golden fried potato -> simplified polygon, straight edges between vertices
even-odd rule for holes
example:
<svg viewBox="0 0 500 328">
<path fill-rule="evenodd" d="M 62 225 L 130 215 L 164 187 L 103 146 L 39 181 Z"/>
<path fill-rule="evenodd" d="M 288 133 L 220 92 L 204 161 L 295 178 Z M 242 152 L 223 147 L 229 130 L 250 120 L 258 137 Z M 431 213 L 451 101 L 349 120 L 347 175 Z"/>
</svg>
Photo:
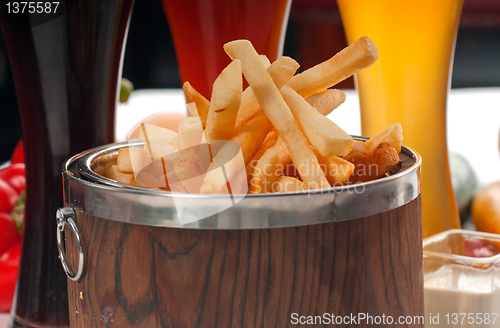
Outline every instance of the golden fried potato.
<svg viewBox="0 0 500 328">
<path fill-rule="evenodd" d="M 234 136 L 235 132 L 237 115 L 240 104 L 242 92 L 242 77 L 241 64 L 239 60 L 233 60 L 220 74 L 214 83 L 212 93 L 205 131 L 205 136 L 208 142 L 212 140 L 228 140 Z"/>
<path fill-rule="evenodd" d="M 202 125 L 200 117 L 188 117 L 182 118 L 179 122 L 179 133 L 175 142 L 175 144 L 179 150 L 185 149 L 191 147 L 199 145 L 204 141 L 204 134 Z"/>
<path fill-rule="evenodd" d="M 312 146 L 322 155 L 327 157 L 334 156 L 345 156 L 351 151 L 353 138 L 329 119 L 321 114 L 294 90 L 285 85 L 280 91 L 289 108 L 302 129 L 302 131 Z"/>
<path fill-rule="evenodd" d="M 339 106 L 345 101 L 346 97 L 345 93 L 343 91 L 335 89 L 329 89 L 324 91 L 319 92 L 307 98 L 306 101 L 313 107 L 322 115 L 326 116 Z"/>
<path fill-rule="evenodd" d="M 129 148 L 123 148 L 118 151 L 117 160 L 117 168 L 120 173 L 133 174 L 134 172 L 138 173 L 143 168 L 143 164 L 144 152 L 142 148 L 127 147 Z"/>
<path fill-rule="evenodd" d="M 281 56 L 268 67 L 266 67 L 267 71 L 278 88 L 281 88 L 295 73 L 299 67 L 299 65 L 296 61 L 289 57 Z M 246 121 L 260 109 L 260 106 L 253 92 L 251 87 L 248 87 L 243 93 L 240 108 L 238 112 L 237 123 L 236 122 L 237 127 L 241 126 Z"/>
<path fill-rule="evenodd" d="M 365 142 L 365 145 L 370 153 L 373 151 L 383 142 L 387 143 L 394 147 L 398 153 L 401 151 L 402 141 L 403 140 L 402 127 L 400 123 L 394 123 L 388 127 L 378 133 Z"/>
<path fill-rule="evenodd" d="M 291 192 L 298 191 L 307 190 L 307 186 L 301 181 L 293 177 L 285 176 L 280 176 L 274 184 L 273 182 L 272 188 L 272 192 Z"/>
<path fill-rule="evenodd" d="M 213 168 L 224 166 L 227 178 L 230 182 L 238 171 L 245 168 L 245 166 L 259 149 L 263 141 L 272 128 L 272 124 L 262 112 L 259 112 L 244 124 L 241 129 L 231 140 L 239 145 L 243 160 L 242 164 L 235 155 L 234 143 L 227 142 L 222 146 L 213 159 Z M 225 179 L 220 179 L 220 174 L 218 170 L 210 170 L 206 175 L 200 190 L 201 193 L 218 193 L 226 184 Z"/>
<path fill-rule="evenodd" d="M 248 190 L 248 181 L 246 172 L 244 169 L 237 172 L 227 185 L 229 192 L 234 195 L 240 194 L 246 194 Z"/>
<path fill-rule="evenodd" d="M 332 58 L 313 67 L 291 78 L 287 84 L 305 98 L 306 98 L 316 93 L 327 89 L 335 85 L 361 70 L 370 66 L 378 59 L 378 49 L 368 37 L 364 36 L 359 39 L 333 56 Z"/>
<path fill-rule="evenodd" d="M 94 168 L 94 173 L 95 173 L 104 177 L 106 177 L 107 173 L 106 169 L 105 171 L 105 166 L 99 165 Z"/>
<path fill-rule="evenodd" d="M 279 136 L 277 131 L 273 130 L 274 131 L 269 132 L 262 144 L 261 148 L 257 151 L 250 161 L 246 164 L 247 180 L 250 181 L 253 171 L 258 161 L 261 157 L 267 150 L 268 149 L 275 145 L 276 142 Z"/>
<path fill-rule="evenodd" d="M 346 160 L 336 156 L 325 157 L 318 153 L 316 153 L 319 162 L 321 167 L 324 171 L 327 178 L 332 187 L 337 186 L 346 182 L 350 178 L 353 173 L 355 168 L 354 164 Z"/>
<path fill-rule="evenodd" d="M 129 184 L 132 178 L 133 178 L 133 174 L 128 174 L 120 173 L 118 170 L 118 166 L 113 164 L 107 173 L 107 178 L 114 180 L 115 180 L 119 183 L 125 184 Z"/>
<path fill-rule="evenodd" d="M 145 123 L 140 126 L 139 136 L 144 143 L 144 148 L 124 148 L 110 161 L 94 163 L 95 172 L 124 183 L 142 187 L 188 193 L 233 194 L 301 191 L 372 180 L 381 177 L 398 164 L 402 141 L 401 124 L 393 124 L 365 142 L 354 140 L 326 116 L 346 100 L 345 92 L 329 88 L 375 62 L 378 57 L 378 49 L 368 37 L 362 37 L 326 61 L 294 76 L 300 64 L 291 58 L 282 56 L 271 64 L 266 56 L 258 54 L 248 40 L 238 40 L 224 44 L 224 49 L 232 60 L 215 81 L 210 101 L 205 98 L 187 82 L 182 85 L 191 117 L 179 119 L 179 133 Z M 243 92 L 243 75 L 250 86 Z"/>
<path fill-rule="evenodd" d="M 349 183 L 356 183 L 369 181 L 377 179 L 383 176 L 397 165 L 400 161 L 398 153 L 396 149 L 386 142 L 382 142 L 375 148 L 373 152 L 367 153 L 358 152 L 350 154 L 344 157 L 344 159 L 354 164 L 355 168 L 353 173 L 349 179 Z"/>
<path fill-rule="evenodd" d="M 194 116 L 198 116 L 200 117 L 203 128 L 205 128 L 210 104 L 208 100 L 196 90 L 195 90 L 188 81 L 183 84 L 183 89 L 188 107 L 193 117 Z M 192 102 L 196 106 L 189 106 Z"/>
<path fill-rule="evenodd" d="M 140 132 L 140 139 L 145 142 L 145 148 L 149 153 L 150 157 L 154 159 L 159 159 L 172 153 L 176 152 L 178 149 L 171 144 L 177 136 L 177 133 L 167 129 L 159 127 L 149 123 L 144 123 L 146 124 L 142 124 Z"/>
<path fill-rule="evenodd" d="M 180 151 L 179 155 L 172 158 L 173 172 L 178 180 L 181 182 L 185 190 L 190 193 L 199 193 L 205 176 L 205 174 L 211 165 L 211 159 L 208 144 L 204 144 L 195 147 L 191 147 Z"/>
<path fill-rule="evenodd" d="M 250 182 L 250 186 L 249 193 L 262 193 L 271 192 L 273 183 L 277 181 L 282 174 L 287 165 L 292 162 L 292 160 L 289 154 L 286 146 L 282 139 L 278 138 L 275 145 L 267 150 L 258 161 L 254 168 Z"/>
<path fill-rule="evenodd" d="M 240 40 L 227 43 L 223 46 L 226 52 L 232 59 L 239 59 L 242 63 L 242 67 L 243 73 L 262 109 L 280 135 L 287 147 L 290 155 L 295 165 L 299 168 L 299 172 L 303 181 L 310 187 L 323 188 L 329 188 L 330 186 L 323 172 L 320 168 L 316 157 L 313 152 L 300 128 L 274 82 L 260 61 L 258 55 L 253 46 L 248 40 Z"/>
<path fill-rule="evenodd" d="M 353 140 L 353 147 L 350 153 L 350 154 L 355 153 L 362 153 L 366 154 L 370 152 L 366 146 L 364 141 L 357 140 Z"/>
</svg>

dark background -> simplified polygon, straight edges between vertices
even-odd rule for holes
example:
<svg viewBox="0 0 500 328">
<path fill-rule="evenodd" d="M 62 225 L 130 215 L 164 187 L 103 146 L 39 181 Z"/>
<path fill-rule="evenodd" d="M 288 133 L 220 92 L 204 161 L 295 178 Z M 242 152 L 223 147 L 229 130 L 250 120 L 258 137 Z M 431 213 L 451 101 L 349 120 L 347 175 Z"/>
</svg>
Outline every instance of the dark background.
<svg viewBox="0 0 500 328">
<path fill-rule="evenodd" d="M 175 55 L 167 21 L 160 0 L 136 0 L 131 20 L 123 69 L 123 76 L 131 80 L 136 89 L 153 88 L 181 88 Z M 500 86 L 500 0 L 465 0 L 457 39 L 452 82 L 452 88 Z M 346 46 L 346 42 L 339 13 L 334 0 L 293 0 L 285 42 L 284 54 L 296 59 L 302 67 L 307 68 L 327 59 Z M 0 164 L 8 159 L 16 143 L 21 137 L 21 130 L 14 85 L 5 46 L 0 34 Z M 352 88 L 353 84 L 351 79 L 341 83 L 340 88 Z"/>
</svg>

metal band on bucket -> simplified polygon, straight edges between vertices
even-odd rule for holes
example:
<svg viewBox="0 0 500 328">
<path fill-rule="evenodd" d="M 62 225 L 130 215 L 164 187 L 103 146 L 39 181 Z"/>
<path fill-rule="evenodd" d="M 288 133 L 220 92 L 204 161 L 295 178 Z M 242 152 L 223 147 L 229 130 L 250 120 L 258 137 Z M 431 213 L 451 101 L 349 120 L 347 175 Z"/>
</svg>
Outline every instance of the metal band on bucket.
<svg viewBox="0 0 500 328">
<path fill-rule="evenodd" d="M 195 215 L 207 210 L 213 211 L 222 205 L 228 198 L 224 195 L 215 195 L 176 193 L 142 188 L 121 184 L 94 173 L 91 168 L 94 160 L 104 155 L 115 156 L 120 148 L 127 147 L 141 146 L 143 142 L 136 141 L 108 145 L 90 150 L 70 158 L 62 167 L 63 178 L 64 200 L 68 205 L 87 214 L 100 218 L 129 223 L 177 228 L 214 229 L 261 229 L 318 224 L 328 222 L 338 222 L 359 219 L 391 210 L 404 205 L 415 199 L 420 194 L 421 176 L 421 157 L 415 152 L 403 146 L 400 154 L 401 166 L 390 172 L 389 176 L 365 183 L 347 185 L 328 189 L 314 190 L 287 193 L 253 194 L 246 195 L 238 203 L 214 215 L 192 223 L 181 225 L 174 200 L 187 202 L 189 211 Z M 357 136 L 357 140 L 366 140 Z"/>
</svg>

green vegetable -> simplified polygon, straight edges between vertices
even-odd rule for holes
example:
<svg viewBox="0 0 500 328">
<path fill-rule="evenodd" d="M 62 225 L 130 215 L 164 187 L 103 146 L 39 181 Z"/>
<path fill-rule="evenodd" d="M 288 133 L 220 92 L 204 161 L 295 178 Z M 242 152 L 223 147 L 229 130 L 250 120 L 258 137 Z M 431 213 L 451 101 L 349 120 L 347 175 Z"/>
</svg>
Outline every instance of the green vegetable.
<svg viewBox="0 0 500 328">
<path fill-rule="evenodd" d="M 120 103 L 126 103 L 130 95 L 134 89 L 133 85 L 128 79 L 124 78 L 122 78 L 120 88 L 120 94 L 119 99 Z"/>
<path fill-rule="evenodd" d="M 21 191 L 19 198 L 12 212 L 11 211 L 11 216 L 16 223 L 16 225 L 20 233 L 22 233 L 22 228 L 24 216 L 25 191 Z"/>
<path fill-rule="evenodd" d="M 454 190 L 458 208 L 461 213 L 468 208 L 478 185 L 478 181 L 475 173 L 469 162 L 462 156 L 455 153 L 450 153 L 450 168 L 453 188 Z"/>
</svg>

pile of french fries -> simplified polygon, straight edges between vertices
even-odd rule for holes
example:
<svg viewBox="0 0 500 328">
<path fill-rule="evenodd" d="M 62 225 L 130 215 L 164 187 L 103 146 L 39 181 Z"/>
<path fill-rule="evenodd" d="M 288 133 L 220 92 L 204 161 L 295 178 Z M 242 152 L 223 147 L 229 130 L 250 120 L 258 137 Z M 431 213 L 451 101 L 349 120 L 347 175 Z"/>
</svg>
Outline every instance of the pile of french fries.
<svg viewBox="0 0 500 328">
<path fill-rule="evenodd" d="M 355 140 L 326 116 L 345 101 L 345 93 L 331 87 L 374 63 L 378 57 L 377 47 L 368 37 L 362 37 L 326 61 L 295 75 L 299 65 L 295 60 L 284 56 L 271 63 L 266 56 L 258 55 L 249 40 L 239 40 L 226 43 L 223 48 L 232 60 L 215 81 L 210 101 L 205 98 L 186 81 L 183 87 L 190 116 L 180 120 L 178 133 L 150 124 L 142 124 L 140 137 L 145 147 L 129 147 L 120 149 L 115 165 L 97 167 L 96 172 L 118 182 L 135 186 L 173 191 L 210 194 L 227 193 L 263 193 L 321 189 L 380 178 L 398 164 L 402 141 L 402 129 L 399 123 L 393 124 L 365 142 Z M 250 86 L 243 90 L 243 75 Z"/>
</svg>

